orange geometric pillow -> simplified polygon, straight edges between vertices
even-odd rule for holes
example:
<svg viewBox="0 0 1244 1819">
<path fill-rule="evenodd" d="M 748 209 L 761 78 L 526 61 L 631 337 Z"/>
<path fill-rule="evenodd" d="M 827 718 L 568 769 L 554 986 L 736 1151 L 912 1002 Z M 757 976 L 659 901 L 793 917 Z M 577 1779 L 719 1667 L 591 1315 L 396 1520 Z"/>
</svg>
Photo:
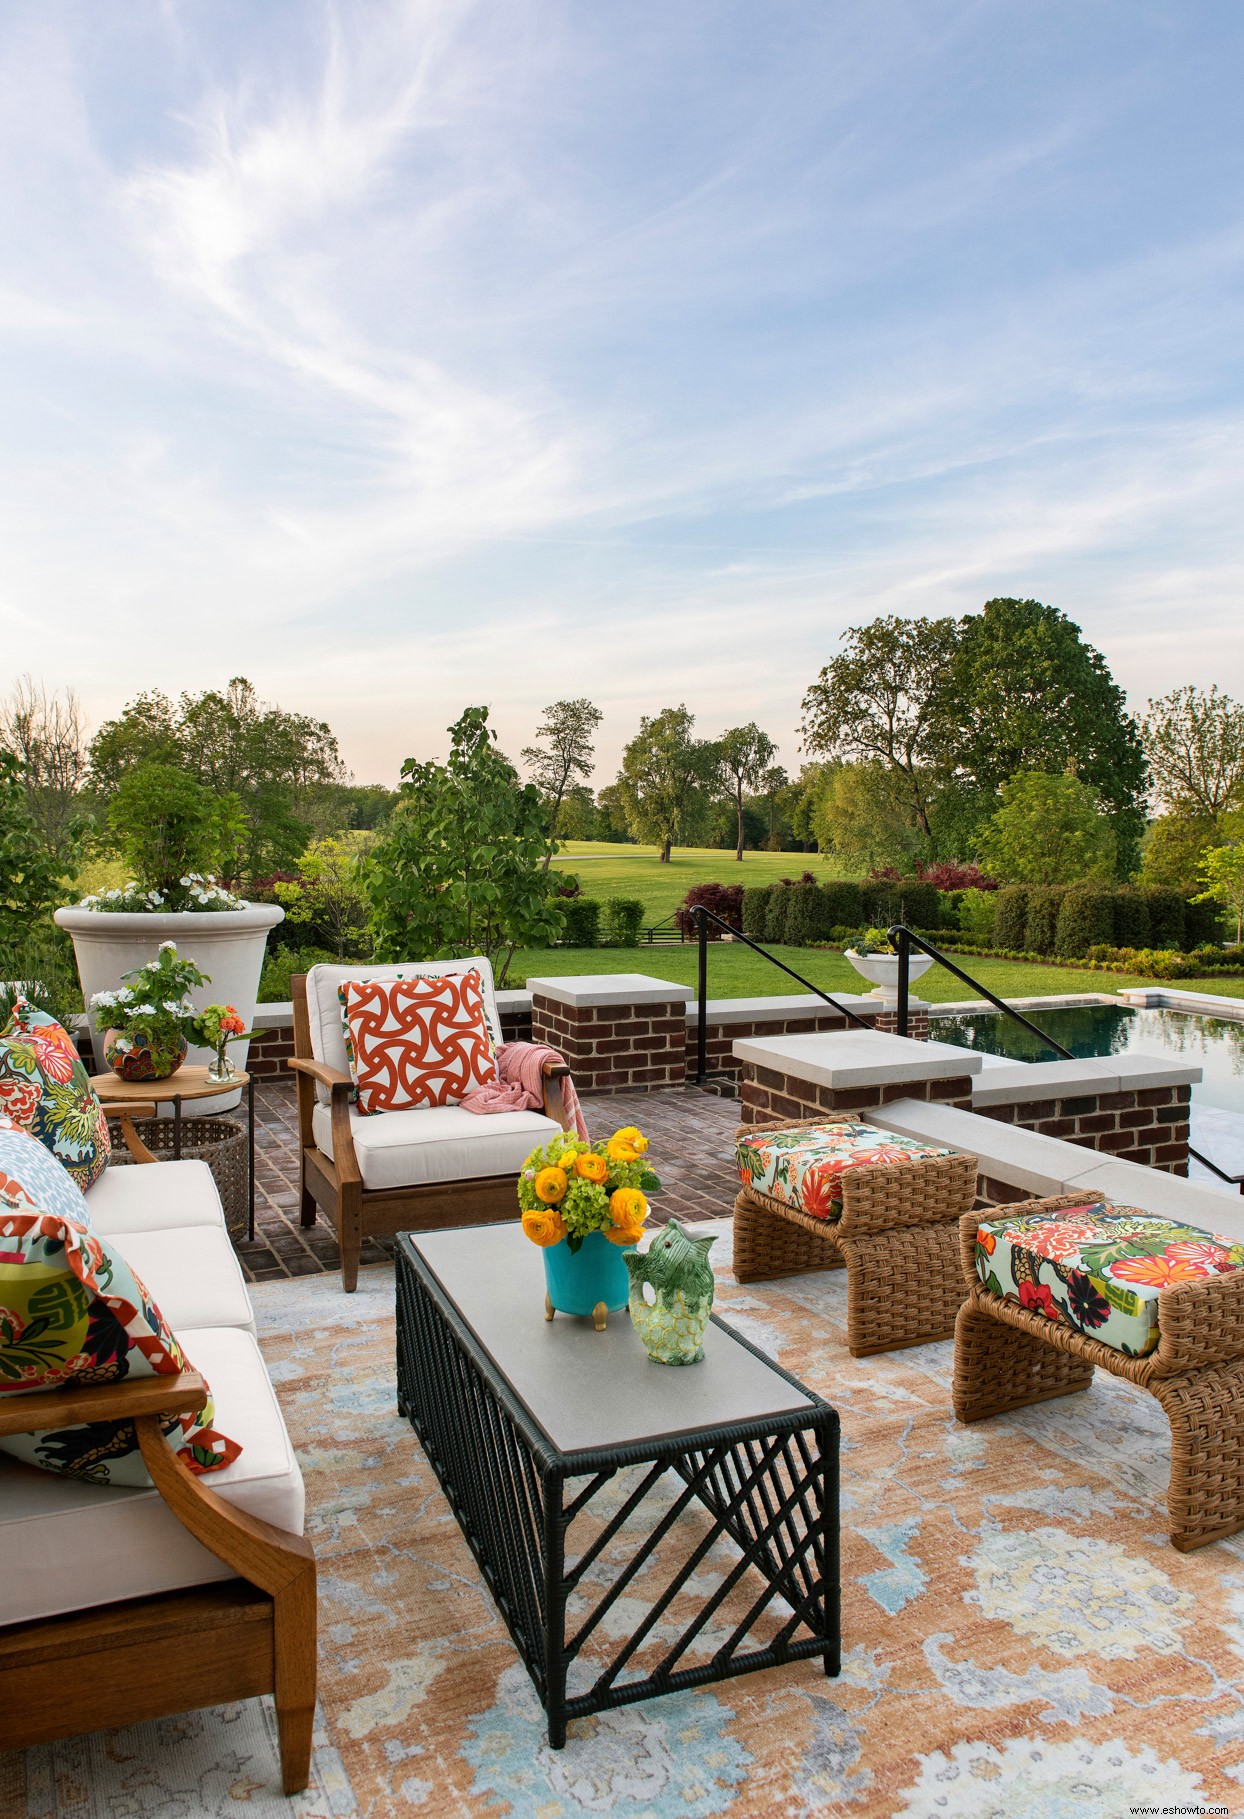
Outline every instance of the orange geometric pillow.
<svg viewBox="0 0 1244 1819">
<path fill-rule="evenodd" d="M 337 991 L 343 1010 L 346 1052 L 361 1114 L 457 1104 L 467 1093 L 497 1080 L 495 1052 L 486 1019 L 480 973 L 474 968 L 460 974 L 380 981 L 348 981 Z"/>
</svg>

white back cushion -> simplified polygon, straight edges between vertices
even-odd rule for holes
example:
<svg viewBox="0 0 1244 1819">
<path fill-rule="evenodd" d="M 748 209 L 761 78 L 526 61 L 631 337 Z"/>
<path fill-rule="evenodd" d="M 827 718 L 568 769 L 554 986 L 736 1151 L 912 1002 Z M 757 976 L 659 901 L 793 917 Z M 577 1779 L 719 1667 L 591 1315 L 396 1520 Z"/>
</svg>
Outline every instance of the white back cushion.
<svg viewBox="0 0 1244 1819">
<path fill-rule="evenodd" d="M 418 961 L 380 965 L 370 963 L 318 964 L 307 973 L 307 994 L 312 1056 L 343 1073 L 349 1074 L 338 988 L 348 981 L 382 982 L 399 979 L 456 975 L 474 968 L 480 975 L 485 1014 L 493 1041 L 499 1046 L 503 1039 L 491 964 L 487 958 L 481 956 L 437 961 Z M 317 1083 L 317 1096 L 323 1104 L 330 1100 L 329 1090 Z"/>
</svg>

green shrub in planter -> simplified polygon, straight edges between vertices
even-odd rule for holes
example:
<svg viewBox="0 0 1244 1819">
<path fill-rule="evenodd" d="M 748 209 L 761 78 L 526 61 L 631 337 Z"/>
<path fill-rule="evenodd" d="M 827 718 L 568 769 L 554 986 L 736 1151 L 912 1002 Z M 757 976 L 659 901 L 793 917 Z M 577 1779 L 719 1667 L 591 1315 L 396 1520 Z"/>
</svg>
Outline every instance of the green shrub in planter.
<svg viewBox="0 0 1244 1819">
<path fill-rule="evenodd" d="M 1147 950 L 1150 945 L 1150 917 L 1148 904 L 1140 891 L 1128 888 L 1115 891 L 1113 909 L 1113 939 L 1116 946 Z"/>
<path fill-rule="evenodd" d="M 564 926 L 560 944 L 575 948 L 588 948 L 598 946 L 602 907 L 600 901 L 590 897 L 579 896 L 558 899 L 558 907 L 564 919 Z"/>
<path fill-rule="evenodd" d="M 750 887 L 744 890 L 742 916 L 742 931 L 754 940 L 764 940 L 768 903 L 772 887 Z"/>
<path fill-rule="evenodd" d="M 1075 958 L 1083 957 L 1091 946 L 1111 943 L 1113 938 L 1113 909 L 1115 892 L 1105 887 L 1085 884 L 1069 887 L 1060 908 L 1055 937 L 1055 951 L 1058 955 Z"/>
<path fill-rule="evenodd" d="M 800 946 L 829 941 L 834 924 L 829 915 L 829 905 L 826 893 L 821 886 L 813 884 L 800 884 L 790 888 L 785 930 L 785 940 L 788 945 Z"/>
<path fill-rule="evenodd" d="M 603 944 L 608 947 L 633 948 L 639 945 L 646 912 L 644 900 L 619 897 L 610 897 L 603 902 L 604 917 Z"/>
<path fill-rule="evenodd" d="M 1042 955 L 1054 954 L 1058 919 L 1067 886 L 1028 886 L 1023 947 L 1028 951 Z"/>
<path fill-rule="evenodd" d="M 999 948 L 1007 950 L 1023 950 L 1025 942 L 1028 887 L 1021 885 L 1009 885 L 996 892 L 996 905 L 993 929 L 993 938 Z"/>
<path fill-rule="evenodd" d="M 1185 944 L 1185 897 L 1176 887 L 1151 885 L 1142 887 L 1139 893 L 1146 906 L 1149 920 L 1149 945 L 1159 950 L 1181 950 Z"/>
<path fill-rule="evenodd" d="M 830 881 L 821 887 L 826 903 L 826 914 L 829 926 L 856 928 L 864 924 L 864 912 L 860 885 L 854 881 Z"/>
</svg>

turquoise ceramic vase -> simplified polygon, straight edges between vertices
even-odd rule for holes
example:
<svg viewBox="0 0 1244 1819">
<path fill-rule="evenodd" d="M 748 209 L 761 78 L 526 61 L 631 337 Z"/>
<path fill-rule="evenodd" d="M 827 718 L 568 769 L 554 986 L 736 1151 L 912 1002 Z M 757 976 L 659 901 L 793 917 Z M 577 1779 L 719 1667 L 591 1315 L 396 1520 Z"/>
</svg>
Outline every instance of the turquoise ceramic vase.
<svg viewBox="0 0 1244 1819">
<path fill-rule="evenodd" d="M 554 1311 L 581 1316 L 593 1314 L 603 1304 L 605 1311 L 617 1311 L 627 1306 L 629 1282 L 624 1249 L 611 1243 L 600 1231 L 587 1234 L 577 1252 L 572 1253 L 566 1239 L 543 1249 L 546 1284 L 546 1317 L 551 1319 Z"/>
</svg>

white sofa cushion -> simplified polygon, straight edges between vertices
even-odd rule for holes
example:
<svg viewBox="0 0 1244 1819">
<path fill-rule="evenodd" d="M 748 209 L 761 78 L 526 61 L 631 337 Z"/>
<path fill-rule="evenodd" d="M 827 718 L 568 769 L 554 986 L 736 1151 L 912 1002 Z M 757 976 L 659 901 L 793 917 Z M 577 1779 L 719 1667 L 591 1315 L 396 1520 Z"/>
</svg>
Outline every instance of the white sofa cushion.
<svg viewBox="0 0 1244 1819">
<path fill-rule="evenodd" d="M 307 973 L 307 996 L 312 1054 L 318 1060 L 347 1075 L 350 1071 L 346 1052 L 339 987 L 350 980 L 383 981 L 424 976 L 437 977 L 474 969 L 479 972 L 486 1019 L 493 1042 L 499 1046 L 503 1039 L 491 965 L 487 957 L 476 957 L 438 961 L 415 961 L 385 965 L 363 964 L 317 964 Z M 329 1090 L 317 1083 L 317 1097 L 322 1104 L 329 1103 Z"/>
<path fill-rule="evenodd" d="M 191 1159 L 130 1166 L 110 1164 L 85 1197 L 93 1229 L 102 1237 L 110 1239 L 114 1234 L 202 1226 L 225 1227 L 224 1214 L 214 1179 L 206 1162 Z"/>
<path fill-rule="evenodd" d="M 516 1176 L 529 1151 L 561 1133 L 561 1126 L 554 1120 L 531 1110 L 479 1116 L 454 1105 L 364 1116 L 351 1111 L 351 1125 L 360 1173 L 366 1189 L 386 1189 L 511 1174 Z M 313 1108 L 312 1129 L 316 1145 L 331 1158 L 332 1154 L 331 1111 L 319 1104 Z"/>
<path fill-rule="evenodd" d="M 44 1618 L 93 1606 L 233 1577 L 233 1571 L 188 1534 L 153 1489 L 99 1487 L 0 1457 L 0 1624 Z M 301 1475 L 255 1339 L 242 1329 L 178 1330 L 177 1335 L 191 1363 L 204 1374 L 212 1389 L 220 1427 L 241 1443 L 242 1452 L 232 1465 L 211 1474 L 203 1482 L 228 1501 L 290 1533 L 302 1534 L 306 1501 Z"/>
<path fill-rule="evenodd" d="M 253 1312 L 238 1260 L 225 1229 L 202 1225 L 166 1231 L 113 1232 L 108 1240 L 144 1284 L 175 1335 L 184 1328 L 233 1327 L 255 1332 Z M 222 1432 L 230 1431 L 217 1420 Z"/>
</svg>

